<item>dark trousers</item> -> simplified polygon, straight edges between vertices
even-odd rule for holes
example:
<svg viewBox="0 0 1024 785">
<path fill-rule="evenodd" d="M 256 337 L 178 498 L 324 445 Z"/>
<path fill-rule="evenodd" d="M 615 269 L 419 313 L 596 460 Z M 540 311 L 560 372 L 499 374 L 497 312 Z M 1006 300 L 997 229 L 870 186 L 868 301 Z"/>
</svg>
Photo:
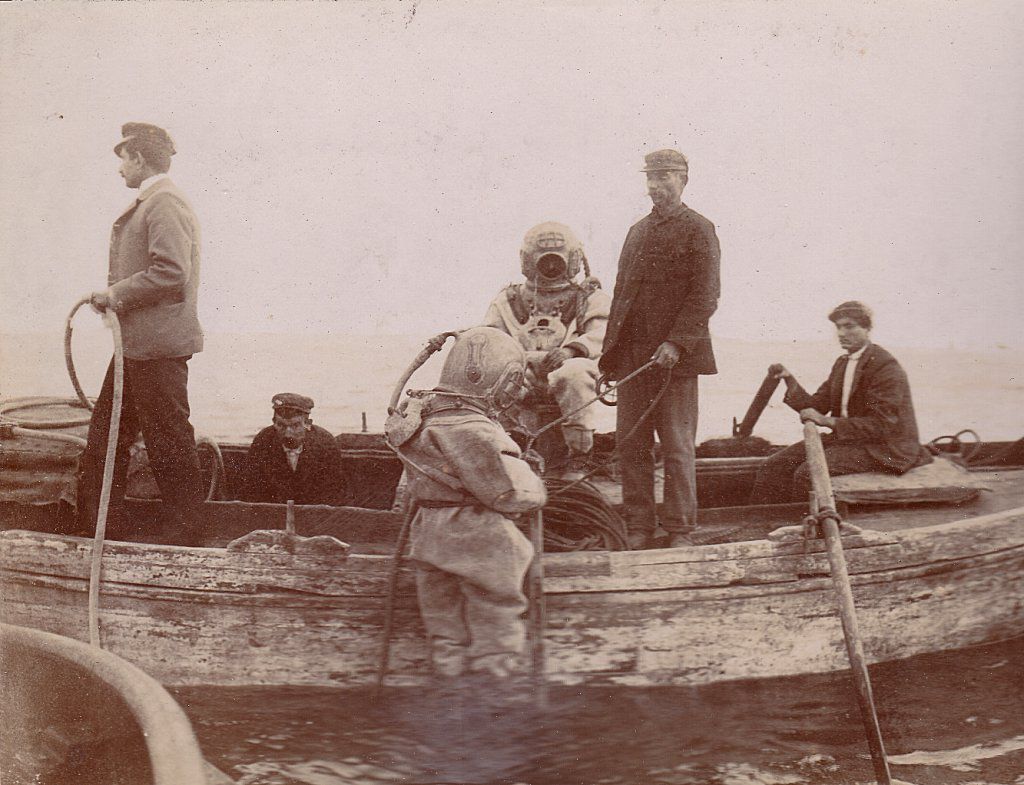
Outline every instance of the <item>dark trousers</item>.
<svg viewBox="0 0 1024 785">
<path fill-rule="evenodd" d="M 125 359 L 122 407 L 108 516 L 109 525 L 116 531 L 125 526 L 124 503 L 130 447 L 141 429 L 150 463 L 171 523 L 193 534 L 198 523 L 198 509 L 202 500 L 201 479 L 187 395 L 188 357 L 145 360 Z M 77 506 L 79 526 L 86 531 L 94 531 L 99 505 L 112 409 L 114 368 L 111 360 L 90 422 L 87 444 L 79 465 Z"/>
<path fill-rule="evenodd" d="M 659 402 L 637 427 L 638 422 L 664 386 L 667 372 L 655 367 L 628 382 L 618 390 L 616 436 L 626 522 L 630 532 L 653 532 L 656 522 L 653 438 L 656 431 L 660 442 L 665 475 L 662 526 L 668 532 L 687 532 L 695 529 L 697 509 L 695 465 L 695 439 L 698 411 L 698 377 L 672 374 Z"/>
<path fill-rule="evenodd" d="M 750 500 L 751 504 L 770 504 L 806 501 L 812 486 L 804 443 L 801 441 L 772 454 L 758 471 Z M 861 443 L 837 441 L 832 434 L 825 434 L 822 439 L 830 476 L 835 476 L 874 471 L 890 471 L 871 456 Z"/>
</svg>

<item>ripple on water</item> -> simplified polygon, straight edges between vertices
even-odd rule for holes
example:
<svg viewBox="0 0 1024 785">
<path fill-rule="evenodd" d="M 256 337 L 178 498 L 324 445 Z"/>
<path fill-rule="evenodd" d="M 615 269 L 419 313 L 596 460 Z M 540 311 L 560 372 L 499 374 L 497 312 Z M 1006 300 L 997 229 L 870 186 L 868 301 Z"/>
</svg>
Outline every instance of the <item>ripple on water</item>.
<svg viewBox="0 0 1024 785">
<path fill-rule="evenodd" d="M 494 700 L 493 695 L 395 689 L 376 702 L 370 692 L 308 689 L 181 689 L 176 694 L 195 724 L 200 743 L 210 761 L 245 785 L 351 785 L 355 783 L 455 783 L 485 785 L 846 785 L 874 782 L 851 683 L 844 673 L 785 679 L 711 685 L 697 688 L 613 689 L 554 688 L 544 710 L 527 701 Z M 895 773 L 913 785 L 1024 785 L 1024 638 L 991 646 L 927 656 L 871 668 L 881 723 Z"/>
</svg>

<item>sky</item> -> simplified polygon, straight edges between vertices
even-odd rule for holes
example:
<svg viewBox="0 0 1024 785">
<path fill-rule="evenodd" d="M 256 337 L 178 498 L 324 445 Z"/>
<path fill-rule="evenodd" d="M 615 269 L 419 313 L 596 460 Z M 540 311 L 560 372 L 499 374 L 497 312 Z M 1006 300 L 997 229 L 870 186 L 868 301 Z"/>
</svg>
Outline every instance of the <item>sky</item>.
<svg viewBox="0 0 1024 785">
<path fill-rule="evenodd" d="M 715 223 L 722 245 L 722 299 L 710 326 L 717 337 L 784 342 L 830 338 L 829 307 L 860 298 L 876 310 L 876 335 L 897 346 L 988 348 L 1021 345 L 1024 243 L 1024 4 L 1012 2 L 440 2 L 407 2 L 291 3 L 4 4 L 0 11 L 0 332 L 60 330 L 73 302 L 105 284 L 110 224 L 131 200 L 112 150 L 124 121 L 152 122 L 169 129 L 178 150 L 169 173 L 192 202 L 203 228 L 201 316 L 206 332 L 346 333 L 423 335 L 475 323 L 502 285 L 519 279 L 519 245 L 529 227 L 556 219 L 578 232 L 594 272 L 610 291 L 627 228 L 651 209 L 640 170 L 645 152 L 675 146 L 691 159 L 685 202 Z"/>
</svg>

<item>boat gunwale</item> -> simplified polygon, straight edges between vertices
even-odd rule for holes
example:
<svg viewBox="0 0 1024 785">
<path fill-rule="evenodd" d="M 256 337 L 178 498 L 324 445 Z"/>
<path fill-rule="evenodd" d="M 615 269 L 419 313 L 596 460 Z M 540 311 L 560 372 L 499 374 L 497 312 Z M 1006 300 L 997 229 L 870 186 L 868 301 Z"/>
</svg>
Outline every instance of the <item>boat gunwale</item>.
<svg viewBox="0 0 1024 785">
<path fill-rule="evenodd" d="M 344 562 L 274 553 L 239 553 L 216 549 L 115 542 L 105 554 L 116 579 L 103 581 L 102 592 L 109 595 L 130 586 L 155 592 L 188 592 L 197 597 L 302 598 L 298 605 L 315 600 L 331 601 L 382 598 L 385 572 L 392 558 L 373 554 L 352 554 Z M 653 551 L 545 554 L 545 568 L 551 567 L 545 586 L 547 595 L 610 594 L 637 591 L 737 591 L 742 588 L 784 586 L 829 575 L 821 542 L 805 542 L 777 543 L 763 541 L 696 546 Z M 1024 528 L 1017 525 L 1024 516 L 1024 506 L 1004 511 L 891 533 L 871 532 L 874 536 L 847 543 L 851 577 L 899 573 L 929 565 L 962 564 L 979 557 L 996 556 L 1024 548 Z M 85 586 L 92 540 L 24 530 L 0 531 L 0 553 L 15 553 L 0 563 L 4 580 L 48 576 L 78 586 Z M 139 563 L 150 576 L 166 569 L 171 583 L 116 580 Z M 195 569 L 195 584 L 205 580 L 200 571 L 227 577 L 221 586 L 214 581 L 206 588 L 187 586 L 190 569 Z M 17 555 L 34 547 L 43 548 L 35 570 Z M 722 571 L 725 577 L 701 584 L 695 580 L 702 568 Z M 315 583 L 325 573 L 335 578 L 334 586 Z M 78 575 L 59 570 L 73 558 Z M 695 570 L 688 586 L 684 575 L 688 567 Z M 769 579 L 756 579 L 759 567 Z M 931 558 L 913 559 L 915 551 Z M 153 561 L 162 554 L 167 560 Z"/>
</svg>

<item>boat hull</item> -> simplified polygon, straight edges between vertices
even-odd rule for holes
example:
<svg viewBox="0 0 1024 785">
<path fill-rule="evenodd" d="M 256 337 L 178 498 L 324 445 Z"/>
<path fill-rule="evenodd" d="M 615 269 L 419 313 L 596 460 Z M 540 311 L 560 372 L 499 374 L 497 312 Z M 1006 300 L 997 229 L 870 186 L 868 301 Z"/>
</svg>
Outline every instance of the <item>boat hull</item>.
<svg viewBox="0 0 1024 785">
<path fill-rule="evenodd" d="M 693 685 L 722 680 L 770 677 L 845 669 L 846 656 L 826 559 L 820 545 L 762 541 L 634 552 L 549 554 L 545 558 L 547 679 L 562 684 Z M 169 685 L 307 685 L 357 687 L 372 684 L 378 663 L 389 558 L 356 554 L 346 559 L 108 542 L 104 554 L 100 620 L 103 645 Z M 866 656 L 873 663 L 1011 637 L 1024 633 L 1024 507 L 988 515 L 893 533 L 870 532 L 844 539 Z M 0 532 L 4 620 L 82 639 L 87 637 L 86 599 L 91 541 L 26 531 Z M 389 684 L 420 684 L 429 678 L 427 651 L 416 607 L 411 571 L 405 571 L 400 582 Z"/>
<path fill-rule="evenodd" d="M 210 785 L 227 781 L 216 769 L 205 764 L 188 719 L 177 704 L 159 684 L 136 667 L 112 654 L 59 635 L 0 623 L 0 671 L 4 676 L 0 690 L 0 717 L 4 731 L 0 751 L 0 774 L 5 782 L 114 782 L 138 785 Z"/>
</svg>

